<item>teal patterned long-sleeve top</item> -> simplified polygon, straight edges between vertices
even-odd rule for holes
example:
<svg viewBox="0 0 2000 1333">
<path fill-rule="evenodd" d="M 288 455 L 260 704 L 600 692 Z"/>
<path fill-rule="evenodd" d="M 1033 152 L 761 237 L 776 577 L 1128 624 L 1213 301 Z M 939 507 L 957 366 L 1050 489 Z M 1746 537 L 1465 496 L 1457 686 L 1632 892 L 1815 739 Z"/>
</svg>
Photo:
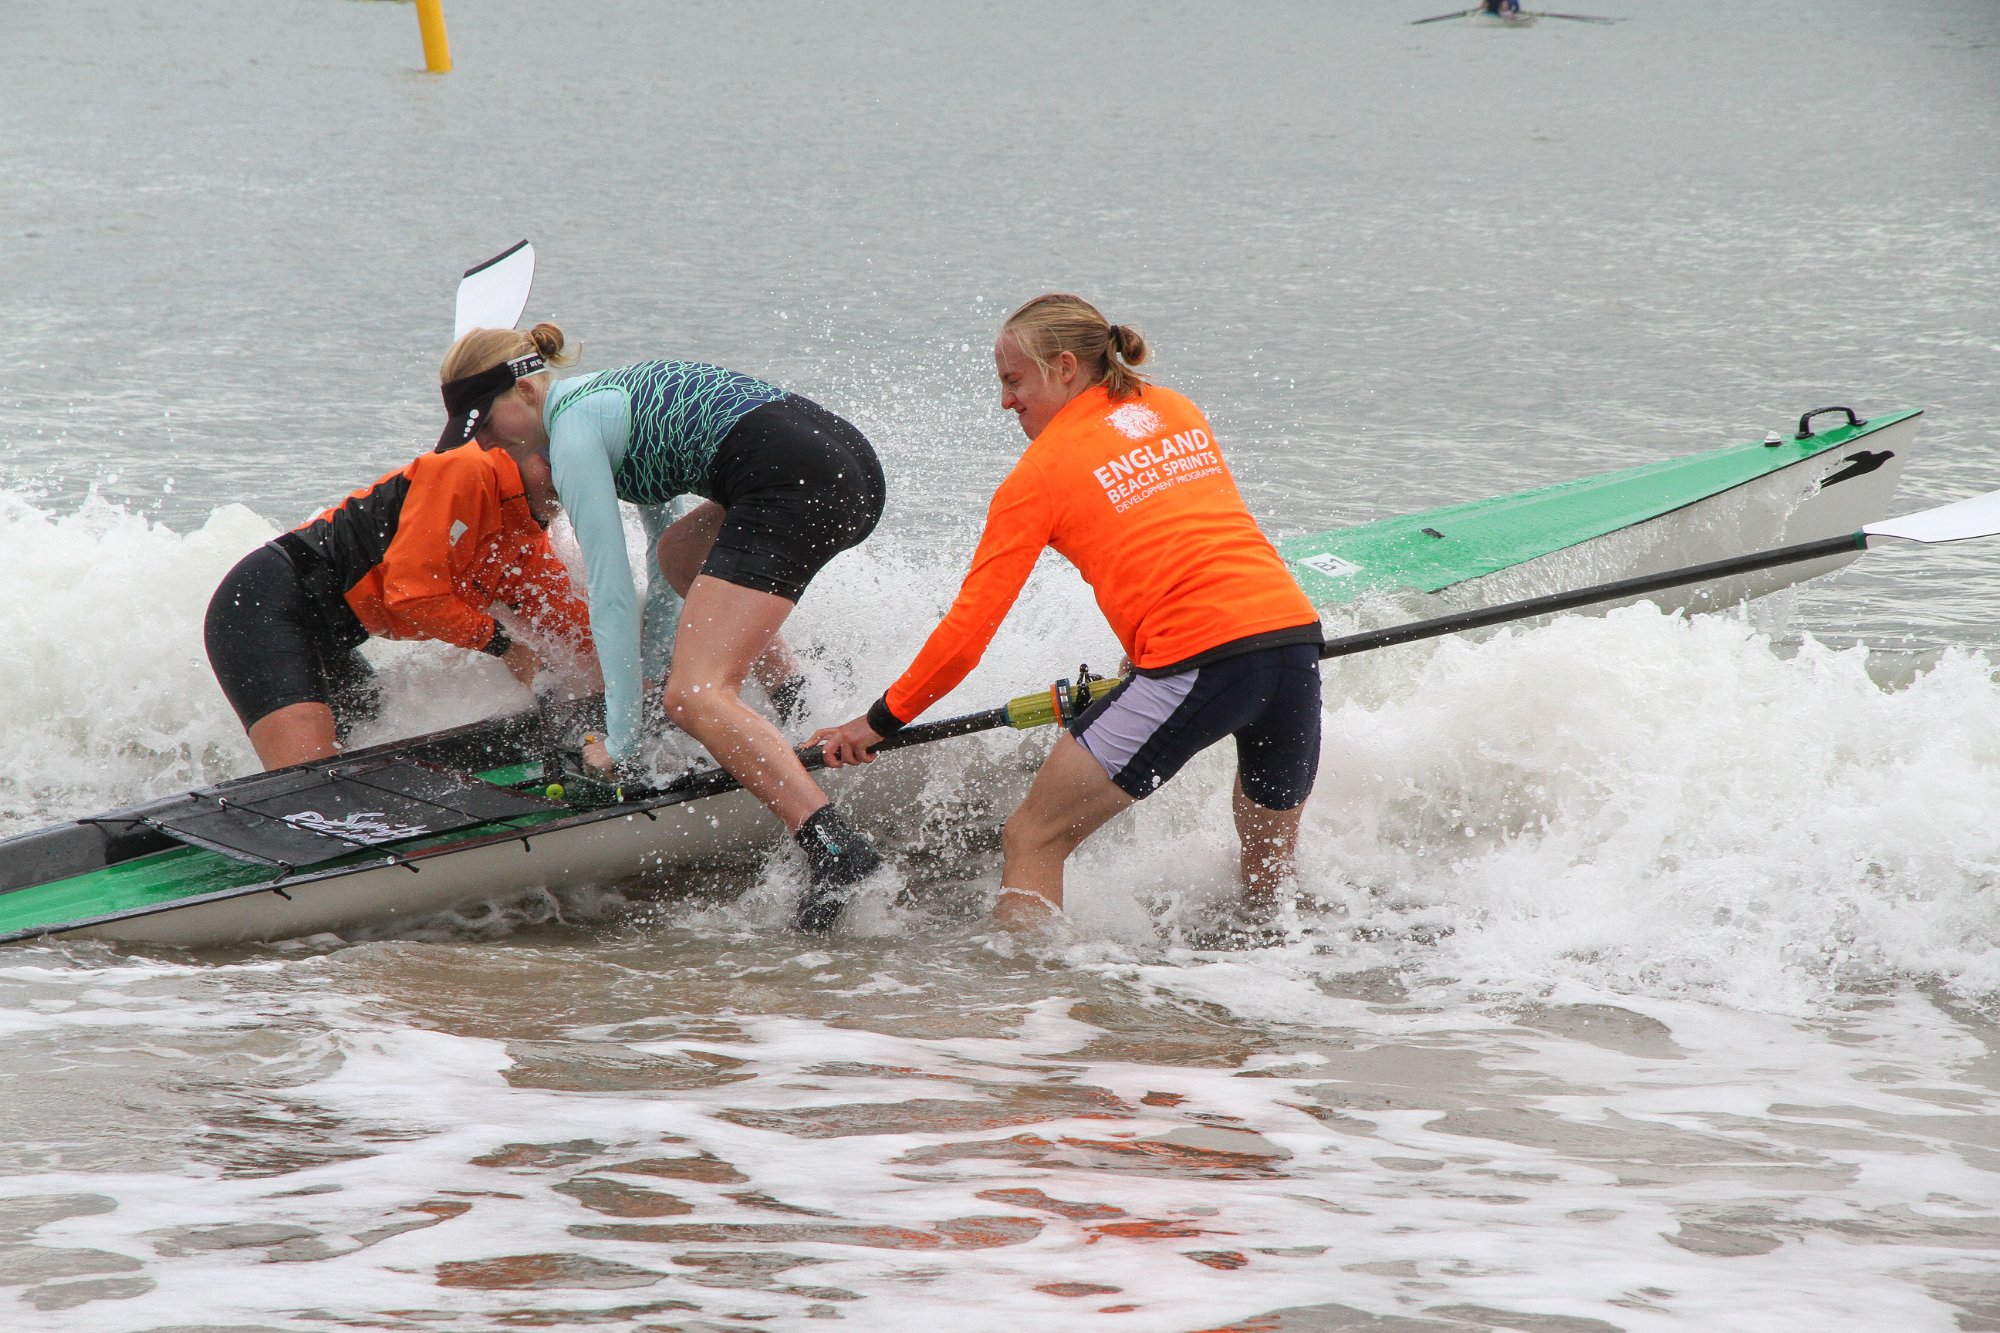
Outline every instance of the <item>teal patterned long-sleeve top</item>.
<svg viewBox="0 0 2000 1333">
<path fill-rule="evenodd" d="M 605 681 L 607 744 L 615 758 L 629 758 L 638 738 L 643 677 L 640 610 L 618 501 L 661 507 L 686 494 L 711 498 L 710 475 L 716 452 L 737 421 L 756 408 L 785 397 L 784 389 L 704 362 L 652 361 L 555 381 L 544 406 L 554 484 L 576 532 L 584 561 L 591 626 Z M 646 627 L 648 643 L 662 643 L 675 595 L 649 560 Z"/>
</svg>

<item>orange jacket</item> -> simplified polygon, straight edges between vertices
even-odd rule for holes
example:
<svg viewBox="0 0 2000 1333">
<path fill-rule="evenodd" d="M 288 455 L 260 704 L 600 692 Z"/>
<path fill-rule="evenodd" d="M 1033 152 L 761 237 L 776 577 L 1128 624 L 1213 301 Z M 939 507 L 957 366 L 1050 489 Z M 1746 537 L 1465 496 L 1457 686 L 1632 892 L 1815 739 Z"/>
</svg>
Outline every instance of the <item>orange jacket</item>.
<svg viewBox="0 0 2000 1333">
<path fill-rule="evenodd" d="M 493 642 L 498 623 L 488 609 L 497 603 L 512 607 L 535 630 L 588 646 L 588 616 L 543 528 L 533 519 L 517 465 L 504 451 L 464 448 L 440 454 L 426 452 L 295 530 L 338 572 L 347 603 L 371 636 L 395 639 L 435 639 L 478 651 Z"/>
<path fill-rule="evenodd" d="M 994 495 L 969 573 L 948 612 L 908 670 L 888 689 L 880 704 L 898 725 L 912 720 L 959 683 L 980 658 L 1045 546 L 1051 546 L 1078 568 L 1135 668 L 1152 672 L 1181 665 L 1237 640 L 1298 627 L 1300 642 L 1316 636 L 1317 614 L 1245 506 L 1203 414 L 1183 396 L 1155 385 L 1115 403 L 1100 385 L 1066 404 L 1030 445 Z"/>
</svg>

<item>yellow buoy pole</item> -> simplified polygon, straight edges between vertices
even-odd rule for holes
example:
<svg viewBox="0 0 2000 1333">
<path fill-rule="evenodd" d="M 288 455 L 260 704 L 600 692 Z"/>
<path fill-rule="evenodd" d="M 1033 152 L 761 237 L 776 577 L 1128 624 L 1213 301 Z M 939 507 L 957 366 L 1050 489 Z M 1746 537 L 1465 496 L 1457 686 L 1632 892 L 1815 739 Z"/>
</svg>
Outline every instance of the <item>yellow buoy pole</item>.
<svg viewBox="0 0 2000 1333">
<path fill-rule="evenodd" d="M 433 73 L 449 73 L 452 66 L 446 29 L 442 12 L 442 0 L 416 0 L 427 70 Z"/>
</svg>

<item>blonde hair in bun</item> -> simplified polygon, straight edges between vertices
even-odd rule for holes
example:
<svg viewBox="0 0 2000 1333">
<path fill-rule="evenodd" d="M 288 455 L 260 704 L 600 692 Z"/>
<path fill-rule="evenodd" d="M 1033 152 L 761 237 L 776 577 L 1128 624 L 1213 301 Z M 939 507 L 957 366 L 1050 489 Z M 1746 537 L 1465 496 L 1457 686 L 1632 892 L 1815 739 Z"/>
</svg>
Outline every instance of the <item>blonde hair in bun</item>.
<svg viewBox="0 0 2000 1333">
<path fill-rule="evenodd" d="M 1022 305 L 1003 323 L 1002 336 L 1012 336 L 1022 350 L 1047 376 L 1063 351 L 1072 353 L 1092 385 L 1102 384 L 1114 400 L 1132 397 L 1150 381 L 1134 368 L 1148 360 L 1152 351 L 1141 333 L 1134 327 L 1111 324 L 1089 301 L 1069 293 L 1047 293 Z"/>
<path fill-rule="evenodd" d="M 577 354 L 565 351 L 566 338 L 559 326 L 547 321 L 536 324 L 525 332 L 509 329 L 474 329 L 458 339 L 445 356 L 440 367 L 440 383 L 446 383 L 478 373 L 531 352 L 538 354 L 552 366 L 566 366 L 574 363 Z"/>
</svg>

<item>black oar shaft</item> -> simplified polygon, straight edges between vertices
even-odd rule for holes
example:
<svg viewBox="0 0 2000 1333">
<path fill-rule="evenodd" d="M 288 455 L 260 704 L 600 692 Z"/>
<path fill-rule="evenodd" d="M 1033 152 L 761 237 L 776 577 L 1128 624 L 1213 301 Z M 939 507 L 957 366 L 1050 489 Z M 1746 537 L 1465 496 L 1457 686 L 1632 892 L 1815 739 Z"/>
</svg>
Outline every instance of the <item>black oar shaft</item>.
<svg viewBox="0 0 2000 1333">
<path fill-rule="evenodd" d="M 1009 725 L 1008 710 L 1003 706 L 910 726 L 872 747 L 876 753 L 914 746 L 952 737 L 973 734 Z M 742 785 L 719 767 L 699 771 L 658 787 L 629 784 L 622 789 L 627 800 L 659 799 L 666 803 L 675 803 L 725 793 Z M 808 773 L 826 768 L 825 756 L 820 746 L 800 747 L 795 753 Z"/>
<path fill-rule="evenodd" d="M 1321 647 L 1322 658 L 1332 658 L 1626 598 L 1723 577 L 1865 549 L 1865 534 L 1856 532 L 1649 575 L 1644 575 L 1567 592 L 1556 593 L 1340 637 L 1328 641 Z"/>
<path fill-rule="evenodd" d="M 911 726 L 882 741 L 873 748 L 877 752 L 914 746 L 945 738 L 977 733 L 1009 725 L 1008 708 L 1003 706 Z"/>
</svg>

